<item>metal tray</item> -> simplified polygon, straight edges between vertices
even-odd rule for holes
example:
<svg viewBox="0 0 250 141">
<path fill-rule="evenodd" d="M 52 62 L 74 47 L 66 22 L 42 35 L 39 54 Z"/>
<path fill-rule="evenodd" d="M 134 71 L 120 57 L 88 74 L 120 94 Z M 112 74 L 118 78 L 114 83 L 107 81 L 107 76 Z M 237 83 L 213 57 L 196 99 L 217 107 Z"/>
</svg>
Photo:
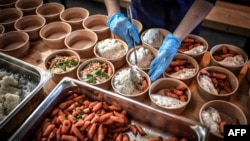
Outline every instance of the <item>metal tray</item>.
<svg viewBox="0 0 250 141">
<path fill-rule="evenodd" d="M 46 82 L 52 77 L 51 73 L 47 71 L 32 65 L 23 61 L 10 56 L 3 53 L 0 53 L 0 68 L 4 68 L 7 71 L 13 73 L 22 75 L 25 79 L 28 79 L 33 81 L 36 85 L 34 89 L 28 94 L 22 98 L 20 102 L 4 119 L 0 121 L 0 135 L 1 139 L 5 138 L 10 135 L 13 134 L 15 129 L 22 124 L 29 115 L 40 103 L 45 97 L 40 93 L 39 92 Z"/>
<path fill-rule="evenodd" d="M 110 104 L 117 104 L 127 111 L 128 115 L 131 119 L 131 123 L 139 123 L 144 129 L 148 136 L 149 135 L 167 137 L 173 135 L 185 137 L 193 141 L 206 141 L 207 139 L 208 129 L 199 123 L 173 114 L 167 113 L 163 111 L 152 108 L 152 107 L 142 103 L 122 96 L 106 90 L 90 85 L 68 77 L 64 77 L 51 92 L 46 98 L 35 110 L 20 127 L 13 135 L 9 140 L 12 141 L 18 141 L 33 140 L 31 135 L 35 135 L 35 133 L 40 126 L 45 117 L 51 114 L 52 110 L 66 97 L 73 93 L 84 94 L 87 98 L 91 100 L 104 101 Z M 135 139 L 141 141 L 146 140 L 146 137 L 137 136 Z"/>
</svg>

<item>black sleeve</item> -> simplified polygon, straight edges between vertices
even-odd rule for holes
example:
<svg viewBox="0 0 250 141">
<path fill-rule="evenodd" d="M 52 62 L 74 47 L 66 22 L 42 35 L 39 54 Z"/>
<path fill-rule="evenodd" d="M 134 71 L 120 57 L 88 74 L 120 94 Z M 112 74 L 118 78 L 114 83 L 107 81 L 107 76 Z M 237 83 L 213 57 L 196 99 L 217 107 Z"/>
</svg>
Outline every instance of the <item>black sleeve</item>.
<svg viewBox="0 0 250 141">
<path fill-rule="evenodd" d="M 217 3 L 216 2 L 216 0 L 206 0 L 212 3 L 213 4 Z"/>
</svg>

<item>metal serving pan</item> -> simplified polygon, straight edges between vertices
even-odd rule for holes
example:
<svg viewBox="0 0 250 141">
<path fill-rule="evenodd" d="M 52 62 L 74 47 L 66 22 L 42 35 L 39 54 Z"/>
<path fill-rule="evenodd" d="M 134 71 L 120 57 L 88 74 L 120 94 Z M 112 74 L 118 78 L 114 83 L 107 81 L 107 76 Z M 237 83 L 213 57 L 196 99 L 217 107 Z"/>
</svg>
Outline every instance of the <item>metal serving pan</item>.
<svg viewBox="0 0 250 141">
<path fill-rule="evenodd" d="M 90 85 L 68 77 L 64 77 L 51 92 L 46 98 L 34 111 L 24 123 L 20 127 L 13 135 L 9 140 L 12 141 L 21 141 L 32 140 L 32 135 L 34 135 L 38 128 L 41 127 L 41 124 L 45 117 L 51 114 L 52 110 L 66 97 L 74 93 L 84 94 L 87 98 L 91 100 L 104 101 L 110 104 L 117 104 L 127 111 L 128 115 L 131 119 L 131 123 L 139 123 L 144 128 L 147 134 L 156 135 L 160 135 L 163 137 L 167 137 L 171 135 L 175 135 L 179 136 L 186 137 L 190 140 L 195 141 L 203 141 L 207 140 L 208 129 L 199 123 L 173 114 L 167 113 L 163 111 L 155 109 L 147 105 L 131 99 L 122 96 L 106 90 Z M 142 141 L 147 139 L 140 136 L 138 136 L 134 139 Z"/>
<path fill-rule="evenodd" d="M 17 127 L 21 125 L 29 115 L 41 102 L 45 97 L 43 93 L 40 92 L 41 89 L 48 80 L 52 77 L 51 73 L 47 71 L 20 60 L 0 52 L 0 69 L 3 69 L 9 72 L 16 74 L 20 74 L 26 80 L 31 80 L 37 85 L 35 85 L 33 90 L 21 99 L 20 103 L 2 120 L 0 122 L 0 135 L 1 139 L 5 138 L 13 134 Z"/>
</svg>

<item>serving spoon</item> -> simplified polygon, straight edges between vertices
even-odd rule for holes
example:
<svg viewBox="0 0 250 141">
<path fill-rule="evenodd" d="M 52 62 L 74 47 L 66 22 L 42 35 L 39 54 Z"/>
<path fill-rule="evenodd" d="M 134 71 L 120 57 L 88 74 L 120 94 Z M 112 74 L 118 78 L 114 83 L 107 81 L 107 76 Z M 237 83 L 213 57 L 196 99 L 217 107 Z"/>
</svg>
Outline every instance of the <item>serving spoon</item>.
<svg viewBox="0 0 250 141">
<path fill-rule="evenodd" d="M 138 68 L 138 62 L 137 58 L 136 45 L 135 41 L 133 41 L 133 47 L 132 47 L 134 51 L 135 63 L 136 64 L 133 64 L 130 70 L 130 74 L 132 82 L 133 82 L 136 87 L 136 88 L 141 89 L 142 85 L 142 79 L 141 74 Z M 133 19 L 131 9 L 129 5 L 127 9 L 127 15 L 129 20 L 133 25 Z"/>
</svg>

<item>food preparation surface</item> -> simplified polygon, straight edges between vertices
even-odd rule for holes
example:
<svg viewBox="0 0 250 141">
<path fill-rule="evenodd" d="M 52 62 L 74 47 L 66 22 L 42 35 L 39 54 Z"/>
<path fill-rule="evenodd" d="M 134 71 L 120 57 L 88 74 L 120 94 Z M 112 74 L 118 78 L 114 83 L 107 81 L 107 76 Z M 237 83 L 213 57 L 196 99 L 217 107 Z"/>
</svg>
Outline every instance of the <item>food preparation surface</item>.
<svg viewBox="0 0 250 141">
<path fill-rule="evenodd" d="M 248 107 L 250 106 L 249 89 L 249 84 L 246 79 L 246 75 L 248 68 L 248 64 L 246 64 L 242 69 L 238 77 L 239 82 L 240 86 L 236 94 L 231 97 L 230 101 L 242 109 L 246 116 L 248 121 L 249 124 L 250 122 L 250 112 Z M 44 62 L 45 59 L 53 50 L 47 47 L 46 46 L 41 40 L 37 40 L 39 41 L 33 42 L 31 44 L 31 48 L 27 56 L 25 56 L 22 60 L 45 69 Z M 201 98 L 197 90 L 197 86 L 196 77 L 195 77 L 189 87 L 192 93 L 192 98 L 190 102 L 187 106 L 184 111 L 180 116 L 182 116 L 192 120 L 200 122 L 199 121 L 199 113 L 200 107 L 207 101 Z M 204 67 L 209 66 L 210 60 L 209 52 L 206 52 L 203 57 L 200 63 L 200 68 Z M 51 80 L 50 79 L 46 85 L 45 83 L 44 89 L 43 87 L 45 93 L 49 95 L 50 92 L 57 84 Z M 144 100 L 143 102 L 149 105 L 152 105 L 148 98 L 148 99 Z"/>
</svg>

